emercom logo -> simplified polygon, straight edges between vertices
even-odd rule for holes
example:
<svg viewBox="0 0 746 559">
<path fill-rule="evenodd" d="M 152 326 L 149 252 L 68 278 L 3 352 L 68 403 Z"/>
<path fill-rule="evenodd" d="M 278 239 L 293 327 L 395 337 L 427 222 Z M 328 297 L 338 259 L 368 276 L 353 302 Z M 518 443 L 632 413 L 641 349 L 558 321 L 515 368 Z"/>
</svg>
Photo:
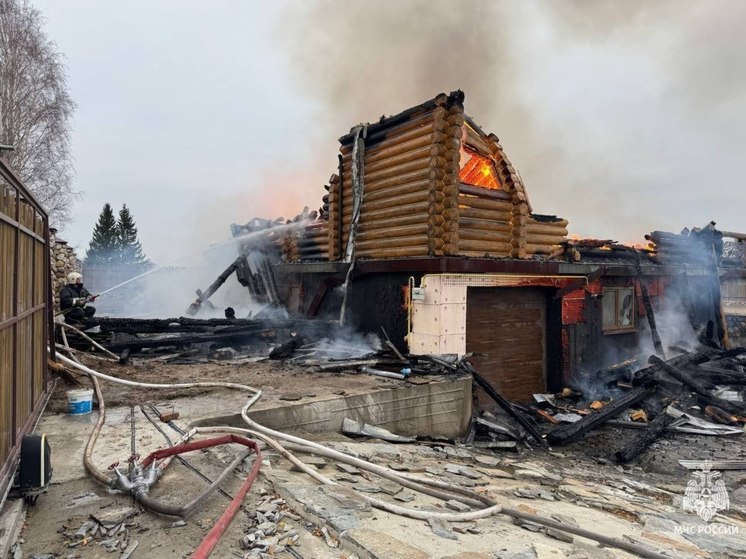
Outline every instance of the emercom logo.
<svg viewBox="0 0 746 559">
<path fill-rule="evenodd" d="M 729 509 L 730 502 L 725 483 L 720 478 L 722 474 L 718 471 L 712 471 L 712 461 L 706 460 L 701 463 L 698 470 L 692 473 L 694 479 L 688 482 L 683 502 L 683 510 L 690 512 L 695 512 L 704 522 L 709 522 L 717 512 Z"/>
</svg>

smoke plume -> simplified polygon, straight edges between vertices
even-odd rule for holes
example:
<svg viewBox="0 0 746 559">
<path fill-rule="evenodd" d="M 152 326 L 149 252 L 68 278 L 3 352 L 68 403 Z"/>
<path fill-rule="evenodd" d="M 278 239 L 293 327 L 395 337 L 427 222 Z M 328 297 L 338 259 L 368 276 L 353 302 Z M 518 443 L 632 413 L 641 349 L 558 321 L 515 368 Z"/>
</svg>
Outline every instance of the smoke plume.
<svg viewBox="0 0 746 559">
<path fill-rule="evenodd" d="M 739 230 L 740 210 L 746 200 L 739 158 L 746 132 L 746 67 L 743 63 L 745 3 L 698 1 L 561 2 L 411 1 L 383 1 L 375 2 L 308 2 L 282 13 L 277 29 L 287 40 L 287 72 L 317 101 L 318 125 L 312 132 L 320 161 L 330 161 L 330 173 L 334 170 L 335 139 L 359 121 L 371 122 L 433 97 L 436 93 L 461 88 L 466 92 L 466 111 L 486 130 L 496 133 L 525 182 L 535 211 L 569 218 L 571 230 L 583 235 L 637 242 L 653 228 L 674 230 L 715 219 L 722 228 Z"/>
</svg>

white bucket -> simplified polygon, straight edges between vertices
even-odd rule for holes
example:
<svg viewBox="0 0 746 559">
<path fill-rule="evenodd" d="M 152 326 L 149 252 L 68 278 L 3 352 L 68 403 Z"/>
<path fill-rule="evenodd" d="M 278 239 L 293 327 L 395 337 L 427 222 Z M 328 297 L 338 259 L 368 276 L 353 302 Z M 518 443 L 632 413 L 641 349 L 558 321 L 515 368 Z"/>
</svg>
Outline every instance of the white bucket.
<svg viewBox="0 0 746 559">
<path fill-rule="evenodd" d="M 91 413 L 92 407 L 93 389 L 76 389 L 67 391 L 68 405 L 68 411 L 70 415 L 83 415 Z"/>
</svg>

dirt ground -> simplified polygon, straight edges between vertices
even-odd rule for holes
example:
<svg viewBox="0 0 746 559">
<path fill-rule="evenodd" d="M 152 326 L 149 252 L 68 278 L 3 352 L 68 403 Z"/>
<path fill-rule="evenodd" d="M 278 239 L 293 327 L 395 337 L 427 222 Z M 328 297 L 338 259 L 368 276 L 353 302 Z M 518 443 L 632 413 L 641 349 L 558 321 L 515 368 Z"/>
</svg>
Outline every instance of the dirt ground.
<svg viewBox="0 0 746 559">
<path fill-rule="evenodd" d="M 234 363 L 230 361 L 217 361 L 189 364 L 159 363 L 151 359 L 134 359 L 126 365 L 92 358 L 83 355 L 79 358 L 86 365 L 101 373 L 137 382 L 166 384 L 208 381 L 233 382 L 261 388 L 264 394 L 259 406 L 278 398 L 291 399 L 315 396 L 321 394 L 336 394 L 341 395 L 370 389 L 372 385 L 386 385 L 388 381 L 367 375 L 313 372 L 307 367 L 303 367 L 284 361 L 269 360 Z M 153 398 L 153 391 L 145 388 L 133 388 L 110 382 L 105 384 L 106 406 L 138 405 Z M 66 377 L 61 377 L 50 399 L 47 409 L 49 413 L 67 413 L 67 390 L 78 387 L 90 388 L 90 382 L 85 374 L 75 374 L 79 384 L 72 384 Z M 235 390 L 224 388 L 189 388 L 185 389 L 158 389 L 157 396 L 160 401 L 211 393 L 218 393 L 234 394 Z"/>
</svg>

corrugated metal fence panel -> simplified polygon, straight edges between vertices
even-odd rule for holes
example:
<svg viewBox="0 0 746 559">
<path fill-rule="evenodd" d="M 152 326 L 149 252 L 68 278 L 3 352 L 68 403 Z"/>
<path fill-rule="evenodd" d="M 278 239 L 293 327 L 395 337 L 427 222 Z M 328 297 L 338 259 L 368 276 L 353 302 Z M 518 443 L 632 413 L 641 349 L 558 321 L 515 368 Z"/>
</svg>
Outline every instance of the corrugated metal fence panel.
<svg viewBox="0 0 746 559">
<path fill-rule="evenodd" d="M 51 281 L 49 263 L 48 219 L 46 213 L 22 184 L 17 175 L 0 158 L 0 506 L 14 474 L 22 437 L 32 430 L 46 400 L 48 379 L 46 357 L 51 317 Z"/>
</svg>

